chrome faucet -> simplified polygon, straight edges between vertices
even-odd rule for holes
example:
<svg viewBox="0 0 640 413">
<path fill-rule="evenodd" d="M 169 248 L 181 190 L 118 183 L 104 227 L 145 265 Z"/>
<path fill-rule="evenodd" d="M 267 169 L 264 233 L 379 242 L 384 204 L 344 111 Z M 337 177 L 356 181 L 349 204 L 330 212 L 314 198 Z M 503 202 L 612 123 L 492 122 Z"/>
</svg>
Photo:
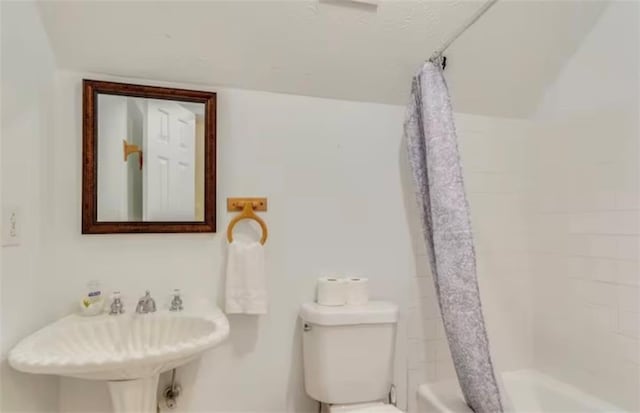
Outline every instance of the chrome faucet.
<svg viewBox="0 0 640 413">
<path fill-rule="evenodd" d="M 109 314 L 112 315 L 116 315 L 123 314 L 124 312 L 124 307 L 121 301 L 120 295 L 120 291 L 115 291 L 113 294 L 113 298 L 112 302 L 110 306 L 110 310 Z"/>
<path fill-rule="evenodd" d="M 147 290 L 144 297 L 140 298 L 136 307 L 136 313 L 140 314 L 144 314 L 156 311 L 156 307 L 155 300 L 151 297 L 149 289 Z"/>
<path fill-rule="evenodd" d="M 180 294 L 180 290 L 178 289 L 174 289 L 173 298 L 170 305 L 170 311 L 182 311 L 183 309 L 183 301 Z"/>
</svg>

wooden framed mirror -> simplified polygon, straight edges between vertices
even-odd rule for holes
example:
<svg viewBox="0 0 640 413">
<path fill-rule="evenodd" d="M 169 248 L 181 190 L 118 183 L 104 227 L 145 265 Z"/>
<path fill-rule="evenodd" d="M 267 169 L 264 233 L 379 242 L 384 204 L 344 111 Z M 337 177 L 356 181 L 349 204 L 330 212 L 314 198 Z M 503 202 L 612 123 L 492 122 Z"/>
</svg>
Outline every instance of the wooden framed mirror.
<svg viewBox="0 0 640 413">
<path fill-rule="evenodd" d="M 211 92 L 117 83 L 84 79 L 83 84 L 83 153 L 82 234 L 127 233 L 163 233 L 216 232 L 216 94 Z"/>
</svg>

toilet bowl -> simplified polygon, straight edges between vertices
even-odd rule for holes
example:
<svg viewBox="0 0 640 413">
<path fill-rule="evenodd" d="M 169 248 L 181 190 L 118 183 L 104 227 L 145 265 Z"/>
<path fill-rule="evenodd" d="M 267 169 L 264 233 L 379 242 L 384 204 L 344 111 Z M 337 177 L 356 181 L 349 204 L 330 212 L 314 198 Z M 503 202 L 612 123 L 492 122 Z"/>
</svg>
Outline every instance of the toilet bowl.
<svg viewBox="0 0 640 413">
<path fill-rule="evenodd" d="M 305 388 L 308 395 L 322 404 L 324 413 L 396 413 L 401 412 L 394 406 L 381 401 L 387 400 L 393 385 L 392 381 L 396 326 L 398 318 L 398 306 L 392 303 L 381 301 L 372 301 L 363 305 L 351 305 L 331 307 L 312 303 L 305 303 L 300 310 L 300 316 L 303 322 L 303 351 Z"/>
</svg>

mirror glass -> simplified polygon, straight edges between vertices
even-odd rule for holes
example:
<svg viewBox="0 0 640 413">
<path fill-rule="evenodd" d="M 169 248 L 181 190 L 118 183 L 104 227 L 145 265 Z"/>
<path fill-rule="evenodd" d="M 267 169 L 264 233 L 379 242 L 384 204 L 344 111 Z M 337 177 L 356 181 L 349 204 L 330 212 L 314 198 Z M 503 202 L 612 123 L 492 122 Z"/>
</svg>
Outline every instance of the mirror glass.
<svg viewBox="0 0 640 413">
<path fill-rule="evenodd" d="M 187 222 L 199 222 L 204 220 L 205 174 L 205 104 L 175 100 L 143 98 L 111 94 L 98 93 L 96 130 L 97 150 L 97 222 L 152 222 L 156 221 Z"/>
</svg>

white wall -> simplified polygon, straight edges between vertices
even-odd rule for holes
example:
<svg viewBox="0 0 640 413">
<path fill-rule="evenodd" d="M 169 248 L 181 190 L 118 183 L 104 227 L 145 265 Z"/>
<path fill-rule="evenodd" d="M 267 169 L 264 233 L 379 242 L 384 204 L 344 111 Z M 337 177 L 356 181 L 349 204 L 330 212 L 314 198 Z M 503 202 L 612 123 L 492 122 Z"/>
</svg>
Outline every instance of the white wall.
<svg viewBox="0 0 640 413">
<path fill-rule="evenodd" d="M 270 210 L 263 215 L 271 231 L 267 249 L 271 303 L 269 315 L 262 317 L 230 316 L 231 335 L 228 341 L 205 356 L 202 362 L 178 371 L 185 393 L 180 405 L 193 411 L 314 411 L 315 407 L 303 391 L 298 305 L 313 298 L 315 278 L 325 271 L 353 271 L 371 278 L 373 297 L 398 301 L 406 315 L 406 294 L 412 269 L 409 230 L 406 223 L 398 163 L 398 155 L 404 109 L 399 107 L 196 86 L 195 88 L 218 91 L 218 235 L 203 234 L 82 236 L 80 232 L 81 134 L 81 74 L 60 71 L 56 83 L 55 120 L 55 145 L 51 153 L 52 190 L 46 203 L 52 212 L 52 230 L 56 240 L 47 246 L 49 275 L 59 284 L 50 292 L 52 311 L 58 316 L 70 311 L 89 279 L 100 279 L 107 289 L 120 289 L 127 296 L 129 309 L 147 287 L 166 306 L 169 292 L 178 286 L 184 290 L 186 303 L 200 296 L 221 302 L 226 226 L 231 216 L 224 208 L 227 196 L 267 196 Z M 61 383 L 61 411 L 108 411 L 109 405 L 105 384 L 63 379 Z M 405 393 L 405 339 L 398 342 L 397 384 L 401 395 Z M 405 337 L 403 325 L 398 337 Z M 137 83 L 141 80 L 118 79 Z"/>
<path fill-rule="evenodd" d="M 129 194 L 128 175 L 129 168 L 127 163 L 123 162 L 123 145 L 122 140 L 128 138 L 128 103 L 126 97 L 113 95 L 101 94 L 97 97 L 98 117 L 99 121 L 97 126 L 98 146 L 98 192 L 97 213 L 98 221 L 128 221 Z"/>
<path fill-rule="evenodd" d="M 58 380 L 51 377 L 25 375 L 12 370 L 6 362 L 7 352 L 18 339 L 47 323 L 53 317 L 48 307 L 56 275 L 46 270 L 43 258 L 47 227 L 45 196 L 48 184 L 46 174 L 49 163 L 48 151 L 55 141 L 51 128 L 51 114 L 54 61 L 37 11 L 32 3 L 14 2 L 2 2 L 1 11 L 2 127 L 2 158 L 1 162 L 3 211 L 8 206 L 20 208 L 18 226 L 22 242 L 20 246 L 4 247 L 2 251 L 1 308 L 1 377 L 0 410 L 4 412 L 24 411 L 29 412 L 56 411 L 58 404 Z"/>
<path fill-rule="evenodd" d="M 142 171 L 139 165 L 139 153 L 135 159 L 131 159 L 127 164 L 127 197 L 128 201 L 127 212 L 128 219 L 132 221 L 137 221 L 142 220 L 142 211 L 143 207 L 142 202 L 143 195 L 142 182 Z M 139 103 L 128 98 L 127 103 L 127 138 L 129 143 L 142 147 L 143 133 L 143 116 Z"/>
<path fill-rule="evenodd" d="M 531 244 L 535 254 L 532 258 L 534 277 L 535 362 L 537 366 L 592 393 L 634 411 L 640 410 L 640 360 L 638 356 L 640 319 L 640 227 L 640 129 L 638 125 L 640 82 L 639 4 L 635 2 L 613 2 L 547 92 L 538 112 L 539 126 L 532 143 L 531 154 L 534 182 Z"/>
<path fill-rule="evenodd" d="M 530 367 L 532 362 L 532 329 L 529 261 L 526 204 L 528 197 L 527 149 L 532 127 L 529 121 L 458 114 L 455 118 L 459 139 L 465 184 L 469 200 L 476 247 L 478 276 L 484 313 L 495 366 L 498 371 Z M 412 231 L 416 277 L 412 279 L 411 296 L 408 324 L 408 396 L 410 412 L 416 412 L 415 399 L 417 386 L 425 382 L 456 378 L 436 300 L 431 271 L 411 189 L 407 189 L 407 203 L 410 212 L 409 225 Z M 405 177 L 405 188 L 410 188 L 411 181 Z"/>
</svg>

